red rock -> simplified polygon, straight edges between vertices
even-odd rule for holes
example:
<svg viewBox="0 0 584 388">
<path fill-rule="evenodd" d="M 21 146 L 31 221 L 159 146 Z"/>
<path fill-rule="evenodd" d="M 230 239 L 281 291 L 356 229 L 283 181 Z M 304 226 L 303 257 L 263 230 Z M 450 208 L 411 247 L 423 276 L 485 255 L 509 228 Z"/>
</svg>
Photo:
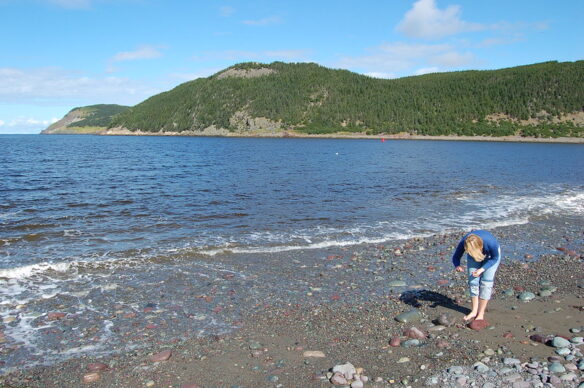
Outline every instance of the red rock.
<svg viewBox="0 0 584 388">
<path fill-rule="evenodd" d="M 337 301 L 341 299 L 340 295 L 336 294 L 333 294 L 330 299 L 334 301 Z"/>
<path fill-rule="evenodd" d="M 152 307 L 147 307 L 143 309 L 144 314 L 145 313 L 149 313 L 154 311 L 156 310 Z"/>
<path fill-rule="evenodd" d="M 565 252 L 567 251 L 567 248 L 563 247 L 558 247 L 556 248 L 558 251 Z"/>
<path fill-rule="evenodd" d="M 427 267 L 427 270 L 430 271 L 435 271 L 436 269 L 437 268 L 431 265 Z"/>
<path fill-rule="evenodd" d="M 163 351 L 154 355 L 150 358 L 152 362 L 159 362 L 166 361 L 171 357 L 172 353 L 172 351 L 170 350 L 165 350 L 167 351 Z"/>
<path fill-rule="evenodd" d="M 404 335 L 410 338 L 415 339 L 424 339 L 426 338 L 426 334 L 419 329 L 415 327 L 412 327 L 404 331 Z"/>
<path fill-rule="evenodd" d="M 130 312 L 131 313 L 127 313 L 123 315 L 123 318 L 126 319 L 131 319 L 136 317 L 137 316 L 136 313 Z"/>
<path fill-rule="evenodd" d="M 108 365 L 101 363 L 91 363 L 87 365 L 87 370 L 91 372 L 95 372 L 107 370 L 109 368 Z"/>
<path fill-rule="evenodd" d="M 514 286 L 513 288 L 516 292 L 520 292 L 524 291 L 524 288 L 520 286 Z"/>
<path fill-rule="evenodd" d="M 569 256 L 574 257 L 578 257 L 579 255 L 576 251 L 570 250 L 566 252 Z"/>
<path fill-rule="evenodd" d="M 437 340 L 436 346 L 439 348 L 449 348 L 451 346 L 450 343 L 444 340 L 439 340 L 438 342 Z"/>
<path fill-rule="evenodd" d="M 215 299 L 214 298 L 213 296 L 205 296 L 204 299 L 205 301 L 210 303 L 211 302 Z"/>
<path fill-rule="evenodd" d="M 509 339 L 513 339 L 514 337 L 514 335 L 512 333 L 508 332 L 507 332 L 503 334 L 503 338 Z"/>
<path fill-rule="evenodd" d="M 524 258 L 528 259 L 532 259 L 533 257 L 534 256 L 530 254 L 526 254 L 525 253 Z"/>
<path fill-rule="evenodd" d="M 212 309 L 213 313 L 220 313 L 223 309 L 223 307 L 219 306 L 216 307 Z"/>
<path fill-rule="evenodd" d="M 445 285 L 449 283 L 450 282 L 446 279 L 441 279 L 437 281 L 437 284 L 440 285 Z"/>
<path fill-rule="evenodd" d="M 91 383 L 99 381 L 101 377 L 99 373 L 90 373 L 83 376 L 83 382 L 86 383 Z"/>
<path fill-rule="evenodd" d="M 152 330 L 158 328 L 158 325 L 154 324 L 149 324 L 144 328 Z"/>
<path fill-rule="evenodd" d="M 474 320 L 470 323 L 469 323 L 468 327 L 473 330 L 479 331 L 489 326 L 489 323 L 485 320 Z"/>
<path fill-rule="evenodd" d="M 389 343 L 390 346 L 395 347 L 399 347 L 401 343 L 401 341 L 399 337 L 395 336 L 393 337 L 392 337 Z"/>
<path fill-rule="evenodd" d="M 58 312 L 51 312 L 47 314 L 47 319 L 51 321 L 58 320 L 59 320 L 65 317 L 66 315 L 66 313 Z"/>
</svg>

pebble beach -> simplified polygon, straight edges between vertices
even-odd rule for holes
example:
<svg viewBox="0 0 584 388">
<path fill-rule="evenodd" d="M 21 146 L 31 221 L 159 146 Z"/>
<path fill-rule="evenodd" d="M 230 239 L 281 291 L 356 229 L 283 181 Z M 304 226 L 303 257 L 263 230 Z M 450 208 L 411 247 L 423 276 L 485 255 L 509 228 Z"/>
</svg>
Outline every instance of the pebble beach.
<svg viewBox="0 0 584 388">
<path fill-rule="evenodd" d="M 209 335 L 176 331 L 182 320 L 198 319 L 184 312 L 188 308 L 157 297 L 138 311 L 122 304 L 111 306 L 111 315 L 91 318 L 111 321 L 111 330 L 128 330 L 117 349 L 107 356 L 88 353 L 53 364 L 7 368 L 0 378 L 1 387 L 239 387 L 425 387 L 582 387 L 584 324 L 583 221 L 580 216 L 556 218 L 549 215 L 522 225 L 505 226 L 491 230 L 503 244 L 503 261 L 496 278 L 495 294 L 488 308 L 485 327 L 469 327 L 461 319 L 470 306 L 465 276 L 453 271 L 449 256 L 463 233 L 445 234 L 379 244 L 238 257 L 227 255 L 208 258 L 214 262 L 240 266 L 249 274 L 262 267 L 252 285 L 232 274 L 219 273 L 209 281 L 209 294 L 192 296 L 193 303 L 206 303 L 216 317 L 231 320 L 231 329 Z M 51 323 L 51 335 L 62 340 L 72 333 L 68 328 L 82 325 L 84 335 L 91 335 L 92 325 L 74 312 L 75 306 L 61 305 L 40 319 Z M 0 351 L 4 359 L 24 344 L 14 343 L 6 334 L 13 320 L 5 320 L 0 329 Z M 141 338 L 140 346 L 131 346 L 136 336 Z"/>
</svg>

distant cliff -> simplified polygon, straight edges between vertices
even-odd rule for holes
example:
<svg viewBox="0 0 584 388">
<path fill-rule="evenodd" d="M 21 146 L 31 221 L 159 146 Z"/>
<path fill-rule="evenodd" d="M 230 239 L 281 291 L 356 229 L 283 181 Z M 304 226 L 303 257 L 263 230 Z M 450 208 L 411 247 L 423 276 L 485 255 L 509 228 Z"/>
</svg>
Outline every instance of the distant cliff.
<svg viewBox="0 0 584 388">
<path fill-rule="evenodd" d="M 439 73 L 395 79 L 377 79 L 343 70 L 329 69 L 313 63 L 245 63 L 234 65 L 211 76 L 184 83 L 169 91 L 156 95 L 133 107 L 124 109 L 110 119 L 107 133 L 214 135 L 274 136 L 347 133 L 377 135 L 416 135 L 557 137 L 584 137 L 584 61 L 562 63 L 548 62 L 497 70 Z M 81 126 L 84 122 L 78 121 L 64 127 Z"/>
<path fill-rule="evenodd" d="M 130 107 L 111 104 L 96 105 L 74 108 L 60 120 L 54 123 L 40 133 L 45 134 L 81 134 L 102 133 L 111 125 L 112 117 L 129 109 Z"/>
</svg>

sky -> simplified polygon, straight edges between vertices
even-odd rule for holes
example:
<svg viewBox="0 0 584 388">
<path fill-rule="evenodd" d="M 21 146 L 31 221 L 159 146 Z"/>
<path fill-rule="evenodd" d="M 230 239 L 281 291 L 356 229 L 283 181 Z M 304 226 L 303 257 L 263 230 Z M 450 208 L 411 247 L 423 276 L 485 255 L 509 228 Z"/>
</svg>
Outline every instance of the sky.
<svg viewBox="0 0 584 388">
<path fill-rule="evenodd" d="M 474 69 L 496 69 L 548 61 L 575 61 L 584 59 L 584 0 L 491 0 L 487 1 L 467 0 L 278 0 L 0 0 L 0 134 L 38 133 L 75 107 L 105 103 L 134 105 L 153 95 L 170 89 L 186 81 L 209 76 L 231 65 L 242 62 L 314 62 L 330 68 L 344 69 L 378 78 L 395 78 L 429 73 Z"/>
</svg>

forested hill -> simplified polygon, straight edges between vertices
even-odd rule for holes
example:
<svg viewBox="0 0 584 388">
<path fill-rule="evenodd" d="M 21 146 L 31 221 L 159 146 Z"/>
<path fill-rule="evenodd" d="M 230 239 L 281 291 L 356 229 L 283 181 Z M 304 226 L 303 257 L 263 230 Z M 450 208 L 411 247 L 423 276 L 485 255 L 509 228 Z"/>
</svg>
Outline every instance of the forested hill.
<svg viewBox="0 0 584 388">
<path fill-rule="evenodd" d="M 112 104 L 101 104 L 74 108 L 70 111 L 60 120 L 54 123 L 42 132 L 44 134 L 64 134 L 87 133 L 94 133 L 106 130 L 111 123 L 112 117 L 128 109 L 130 107 Z"/>
<path fill-rule="evenodd" d="M 377 79 L 343 70 L 333 70 L 311 63 L 288 64 L 279 62 L 269 64 L 251 63 L 238 64 L 209 77 L 187 82 L 169 91 L 154 96 L 114 117 L 110 127 L 151 132 L 172 132 L 207 133 L 219 130 L 241 133 L 252 133 L 256 131 L 320 133 L 357 132 L 370 134 L 481 135 L 499 136 L 512 135 L 547 137 L 569 136 L 584 137 L 584 61 L 562 63 L 550 62 L 491 71 L 467 71 L 431 74 L 397 79 Z"/>
</svg>

